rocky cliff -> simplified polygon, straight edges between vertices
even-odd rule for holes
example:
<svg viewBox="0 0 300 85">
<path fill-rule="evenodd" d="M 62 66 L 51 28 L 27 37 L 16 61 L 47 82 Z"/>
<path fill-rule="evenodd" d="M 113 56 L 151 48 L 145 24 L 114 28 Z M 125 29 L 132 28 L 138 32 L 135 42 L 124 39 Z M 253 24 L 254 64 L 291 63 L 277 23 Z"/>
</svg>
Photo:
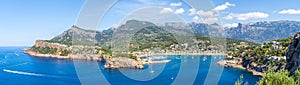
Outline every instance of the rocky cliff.
<svg viewBox="0 0 300 85">
<path fill-rule="evenodd" d="M 261 43 L 264 42 L 268 42 L 276 39 L 280 39 L 288 37 L 294 35 L 294 33 L 300 30 L 300 22 L 294 21 L 290 21 L 282 20 L 280 21 L 267 21 L 257 22 L 243 23 L 239 23 L 237 27 L 226 28 L 226 31 L 227 37 L 237 39 L 252 41 Z"/>
<path fill-rule="evenodd" d="M 55 48 L 59 50 L 69 50 L 68 46 L 63 44 L 57 43 L 48 42 L 43 40 L 36 40 L 35 45 L 33 46 L 38 47 L 42 47 L 43 48 L 47 47 L 51 48 Z"/>
<path fill-rule="evenodd" d="M 292 75 L 297 69 L 300 69 L 300 55 L 299 57 L 300 51 L 300 41 L 299 43 L 300 39 L 300 31 L 296 33 L 291 41 L 291 42 L 288 48 L 286 56 L 287 62 L 286 69 L 290 71 Z"/>
<path fill-rule="evenodd" d="M 127 68 L 125 67 L 142 69 L 144 68 L 143 63 L 140 59 L 137 59 L 137 60 L 125 57 L 121 57 L 111 58 L 109 56 L 105 55 L 103 55 L 95 50 L 94 48 L 97 48 L 97 46 L 69 46 L 62 44 L 57 43 L 45 40 L 37 40 L 32 48 L 28 49 L 24 52 L 32 56 L 43 57 L 49 57 L 61 59 L 78 59 L 82 60 L 101 61 L 106 61 L 105 68 Z M 61 54 L 65 53 L 62 51 L 69 51 L 67 54 L 63 55 Z"/>
<path fill-rule="evenodd" d="M 45 57 L 62 58 L 71 58 L 70 53 L 71 53 L 71 49 L 66 45 L 58 43 L 51 42 L 44 40 L 36 40 L 36 41 L 33 47 L 32 47 L 28 49 L 26 49 L 25 53 L 26 53 L 32 56 Z"/>
<path fill-rule="evenodd" d="M 130 58 L 124 57 L 118 57 L 116 58 L 110 58 L 106 59 L 106 62 L 104 68 L 122 68 L 126 67 L 133 68 L 142 69 L 144 68 L 143 63 L 140 59 L 135 60 Z"/>
</svg>

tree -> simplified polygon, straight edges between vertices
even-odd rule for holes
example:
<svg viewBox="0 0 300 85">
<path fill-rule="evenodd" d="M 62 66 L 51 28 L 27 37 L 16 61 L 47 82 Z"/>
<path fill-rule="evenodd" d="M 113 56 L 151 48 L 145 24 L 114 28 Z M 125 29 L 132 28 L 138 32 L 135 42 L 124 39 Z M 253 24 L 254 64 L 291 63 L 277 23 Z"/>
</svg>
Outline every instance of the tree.
<svg viewBox="0 0 300 85">
<path fill-rule="evenodd" d="M 242 85 L 243 83 L 243 75 L 241 75 L 239 79 L 235 82 L 235 85 Z M 245 83 L 244 84 L 244 85 L 248 85 L 248 82 L 247 82 Z"/>
<path fill-rule="evenodd" d="M 294 78 L 289 76 L 290 73 L 286 70 L 280 69 L 282 70 L 277 71 L 279 72 L 275 72 L 272 70 L 267 70 L 264 77 L 262 77 L 262 78 L 258 83 L 257 81 L 257 85 L 297 85 L 297 84 L 294 80 Z"/>
<path fill-rule="evenodd" d="M 294 75 L 295 81 L 298 85 L 300 84 L 300 71 L 298 70 L 296 70 Z"/>
<path fill-rule="evenodd" d="M 67 50 L 63 50 L 60 55 L 61 56 L 66 56 L 71 53 L 71 52 Z"/>
</svg>

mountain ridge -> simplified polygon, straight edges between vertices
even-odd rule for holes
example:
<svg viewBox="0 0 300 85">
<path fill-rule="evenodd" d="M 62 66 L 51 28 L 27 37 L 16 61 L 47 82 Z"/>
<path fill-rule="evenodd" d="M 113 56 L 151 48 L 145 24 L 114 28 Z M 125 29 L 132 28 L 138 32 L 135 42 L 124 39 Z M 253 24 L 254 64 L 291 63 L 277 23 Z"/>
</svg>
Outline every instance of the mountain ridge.
<svg viewBox="0 0 300 85">
<path fill-rule="evenodd" d="M 285 38 L 286 37 L 291 36 L 299 30 L 300 30 L 300 22 L 298 21 L 283 20 L 279 20 L 277 21 L 269 21 L 251 22 L 243 24 L 244 23 L 239 23 L 237 27 L 223 28 L 225 32 L 226 36 L 223 37 L 226 38 L 231 38 L 241 40 L 245 40 L 254 42 L 258 43 L 262 43 L 277 39 Z M 122 30 L 126 30 L 126 23 L 133 22 L 139 24 L 145 23 L 147 24 L 154 25 L 160 27 L 170 27 L 184 29 L 188 29 L 192 30 L 195 34 L 198 34 L 206 36 L 212 36 L 209 33 L 210 25 L 203 23 L 197 23 L 193 22 L 187 23 L 179 22 L 175 22 L 157 23 L 155 24 L 151 22 L 134 20 L 130 20 L 116 28 L 111 27 L 111 28 L 104 30 L 100 31 L 94 30 L 86 30 L 74 25 L 68 30 L 63 32 L 63 33 L 51 39 L 54 40 L 63 40 L 70 39 L 72 33 L 74 33 L 80 35 L 87 35 L 85 36 L 81 36 L 85 38 L 89 36 L 97 40 L 89 39 L 88 40 L 88 41 L 92 41 L 96 43 L 103 44 L 107 41 L 111 40 L 111 36 L 112 36 L 114 31 L 121 29 Z M 84 31 L 88 33 L 81 32 Z M 98 39 L 101 38 L 100 40 Z"/>
</svg>

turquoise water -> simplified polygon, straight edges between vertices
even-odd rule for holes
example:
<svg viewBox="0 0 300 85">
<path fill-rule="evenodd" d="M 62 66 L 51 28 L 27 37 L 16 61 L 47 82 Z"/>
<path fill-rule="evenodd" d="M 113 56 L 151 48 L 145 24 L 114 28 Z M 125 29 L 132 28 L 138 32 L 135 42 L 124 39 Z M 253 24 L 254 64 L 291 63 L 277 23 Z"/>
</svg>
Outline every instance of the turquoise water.
<svg viewBox="0 0 300 85">
<path fill-rule="evenodd" d="M 74 61 L 70 60 L 55 59 L 49 58 L 44 58 L 32 57 L 28 55 L 23 53 L 24 47 L 0 47 L 0 85 L 81 85 L 80 79 L 84 82 L 83 80 L 86 79 L 93 80 L 93 77 L 94 76 L 102 76 L 107 80 L 105 81 L 113 85 L 142 85 L 158 85 L 181 84 L 190 84 L 199 85 L 206 84 L 233 85 L 240 75 L 244 75 L 244 80 L 250 84 L 248 85 L 253 85 L 259 80 L 260 76 L 254 76 L 250 73 L 246 71 L 238 69 L 232 68 L 224 68 L 215 64 L 217 61 L 223 58 L 222 56 L 165 56 L 158 58 L 165 60 L 167 59 L 172 61 L 166 64 L 160 64 L 146 65 L 145 69 L 141 70 L 125 68 L 121 69 L 112 69 L 108 70 L 103 69 L 103 62 L 83 61 L 76 61 L 78 68 L 80 65 L 85 66 L 89 66 L 88 63 L 97 63 L 100 71 L 99 71 L 101 75 L 94 75 L 98 73 L 95 73 L 87 71 L 84 78 L 80 78 L 78 77 L 76 69 L 74 65 Z M 102 81 L 100 80 L 94 79 L 96 81 Z"/>
</svg>

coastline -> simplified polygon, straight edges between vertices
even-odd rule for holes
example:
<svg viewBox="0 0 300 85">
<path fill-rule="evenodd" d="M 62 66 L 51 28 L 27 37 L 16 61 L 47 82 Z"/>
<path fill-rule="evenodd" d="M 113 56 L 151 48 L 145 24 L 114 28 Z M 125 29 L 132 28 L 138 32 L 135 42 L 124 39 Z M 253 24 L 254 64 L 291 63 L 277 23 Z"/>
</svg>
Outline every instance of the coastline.
<svg viewBox="0 0 300 85">
<path fill-rule="evenodd" d="M 227 62 L 231 61 L 229 60 L 221 60 L 216 63 L 219 65 L 225 67 L 233 68 L 237 68 L 245 70 L 252 73 L 253 75 L 258 76 L 264 76 L 264 73 L 255 71 L 256 70 L 249 69 L 244 67 L 240 64 L 230 64 L 229 66 Z"/>
<path fill-rule="evenodd" d="M 224 55 L 224 56 L 228 54 L 220 53 L 156 53 L 154 54 L 150 54 L 153 56 L 159 56 L 172 55 L 216 55 L 216 56 L 220 55 Z"/>
<path fill-rule="evenodd" d="M 62 59 L 74 59 L 89 60 L 98 60 L 100 61 L 104 59 L 100 59 L 99 58 L 97 59 L 75 58 L 75 57 L 73 58 L 72 55 L 64 56 L 49 54 L 42 54 L 28 50 L 29 49 L 24 49 L 24 53 L 30 55 L 30 56 L 39 57 L 51 58 Z M 226 67 L 237 68 L 245 70 L 252 73 L 253 75 L 260 76 L 264 76 L 264 73 L 255 71 L 256 70 L 248 69 L 244 67 L 240 64 L 233 64 L 227 65 L 227 62 L 231 60 L 221 60 L 217 62 L 218 65 Z M 156 54 L 152 54 L 149 56 L 159 56 L 176 55 L 213 55 L 217 56 L 221 55 L 225 55 L 227 54 L 219 53 L 200 53 L 202 54 L 198 53 L 178 53 L 180 54 L 176 53 L 158 53 Z M 148 64 L 163 63 L 167 63 L 171 61 L 154 62 L 148 62 L 142 61 L 141 63 L 144 64 Z M 107 68 L 111 67 L 114 68 L 118 68 L 118 66 L 114 66 L 113 65 L 105 67 Z M 138 69 L 139 67 L 139 69 L 143 68 L 140 63 L 139 63 Z M 113 59 L 109 59 L 110 60 L 115 60 Z M 125 67 L 127 66 L 123 66 L 121 67 Z M 105 59 L 105 60 L 109 60 L 107 59 Z"/>
<path fill-rule="evenodd" d="M 56 55 L 50 54 L 43 54 L 32 51 L 28 49 L 24 49 L 24 52 L 23 53 L 27 54 L 34 57 L 50 58 L 60 59 L 64 59 L 77 60 L 86 60 L 97 61 L 101 61 L 105 59 L 99 55 L 88 55 L 90 56 L 84 55 L 73 55 L 71 54 L 67 56 Z M 79 56 L 84 56 L 82 57 L 77 57 Z"/>
<path fill-rule="evenodd" d="M 86 56 L 84 57 L 76 57 L 73 55 L 64 56 L 49 54 L 42 54 L 29 50 L 31 49 L 25 48 L 24 51 L 24 53 L 30 55 L 30 56 L 39 57 L 51 58 L 62 59 L 72 59 L 89 60 L 102 61 L 109 62 L 111 63 L 107 63 L 106 68 L 113 68 L 126 67 L 126 66 L 119 64 L 121 65 L 117 65 L 116 61 L 117 62 L 123 62 L 132 61 L 134 64 L 131 66 L 128 67 L 135 67 L 139 69 L 143 68 L 143 66 L 141 65 L 148 64 L 153 64 L 166 63 L 170 62 L 170 60 L 156 61 L 144 61 L 140 59 L 136 60 L 135 61 L 134 63 L 132 59 L 118 58 L 106 58 L 102 57 L 99 55 L 88 55 L 90 56 L 82 55 L 77 55 L 80 56 Z M 156 54 L 151 54 L 146 56 L 160 56 L 177 55 L 192 55 L 190 56 L 197 55 L 207 55 L 220 56 L 220 55 L 224 56 L 227 54 L 221 53 L 154 53 Z M 237 67 L 235 68 L 239 68 L 246 69 L 242 67 Z M 126 61 L 123 61 L 124 60 Z"/>
<path fill-rule="evenodd" d="M 27 50 L 29 49 L 24 49 L 24 53 L 30 55 L 30 56 L 41 57 L 51 58 L 64 59 L 71 59 L 71 56 L 64 56 L 49 54 L 41 54 L 33 51 Z"/>
</svg>

